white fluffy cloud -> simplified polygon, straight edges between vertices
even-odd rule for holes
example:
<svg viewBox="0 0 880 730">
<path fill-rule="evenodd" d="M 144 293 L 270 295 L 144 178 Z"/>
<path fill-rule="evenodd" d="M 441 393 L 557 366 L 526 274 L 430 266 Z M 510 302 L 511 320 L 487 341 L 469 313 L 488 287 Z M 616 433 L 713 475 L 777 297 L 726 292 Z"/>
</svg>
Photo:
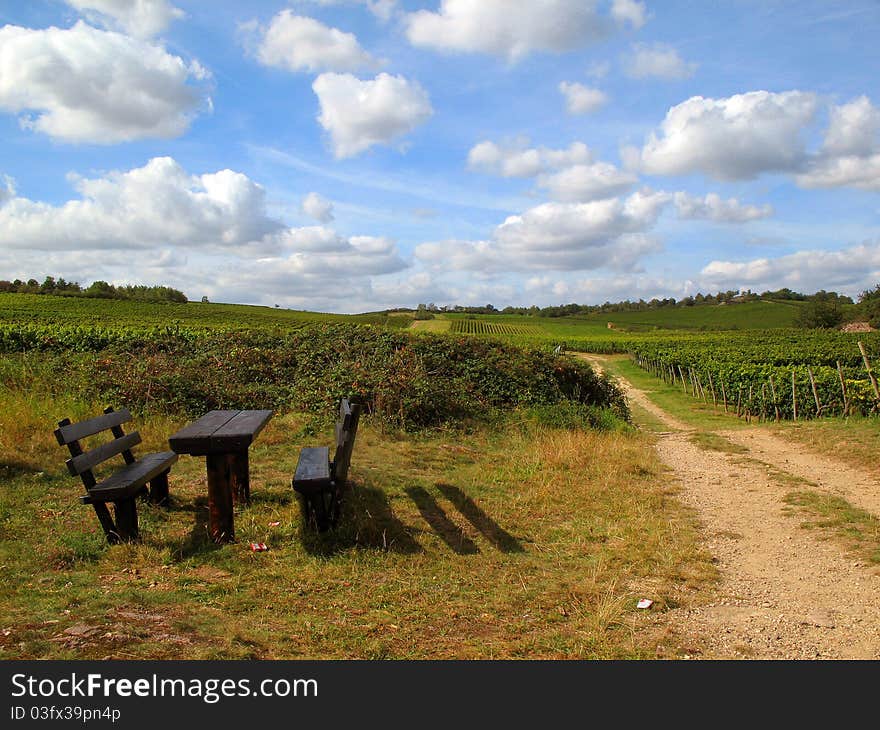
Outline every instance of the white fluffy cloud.
<svg viewBox="0 0 880 730">
<path fill-rule="evenodd" d="M 539 187 L 546 189 L 552 198 L 559 201 L 575 201 L 584 202 L 617 196 L 630 190 L 638 181 L 638 177 L 633 173 L 622 171 L 611 164 L 602 162 L 595 162 L 591 164 L 576 164 L 554 173 L 539 176 L 538 181 Z"/>
<path fill-rule="evenodd" d="M 569 271 L 604 268 L 616 270 L 632 270 L 644 255 L 659 250 L 659 244 L 647 234 L 670 199 L 669 194 L 641 191 L 628 197 L 583 203 L 548 203 L 534 207 L 520 215 L 509 217 L 495 229 L 491 241 L 447 241 L 420 244 L 414 254 L 423 263 L 438 270 L 465 270 L 487 272 L 554 270 Z"/>
<path fill-rule="evenodd" d="M 611 11 L 611 17 L 621 25 L 627 24 L 637 30 L 644 26 L 647 20 L 647 11 L 644 3 L 637 0 L 613 0 Z"/>
<path fill-rule="evenodd" d="M 563 81 L 559 85 L 559 90 L 565 98 L 568 113 L 574 115 L 590 113 L 596 111 L 606 104 L 608 98 L 606 94 L 599 89 L 588 87 L 580 83 Z"/>
<path fill-rule="evenodd" d="M 283 223 L 266 216 L 264 189 L 241 173 L 225 170 L 197 176 L 189 174 L 173 159 L 165 157 L 151 159 L 145 166 L 124 172 L 112 172 L 100 178 L 69 177 L 80 197 L 58 207 L 16 196 L 0 208 L 0 248 L 49 250 L 144 249 L 173 245 L 189 248 L 209 246 L 234 250 L 284 230 Z"/>
<path fill-rule="evenodd" d="M 335 156 L 339 159 L 354 156 L 375 145 L 387 145 L 426 121 L 433 113 L 428 95 L 417 82 L 383 73 L 370 80 L 361 80 L 349 74 L 323 73 L 315 80 L 312 87 L 318 97 L 321 109 L 318 121 L 330 134 Z"/>
<path fill-rule="evenodd" d="M 166 0 L 64 0 L 67 4 L 76 9 L 88 19 L 112 29 L 120 29 L 131 35 L 142 38 L 150 37 L 164 31 L 172 21 L 184 17 L 185 13 L 172 5 Z"/>
<path fill-rule="evenodd" d="M 301 209 L 304 214 L 321 222 L 326 223 L 333 220 L 333 203 L 314 192 L 310 192 L 304 198 L 301 205 Z"/>
<path fill-rule="evenodd" d="M 880 110 L 873 106 L 867 96 L 862 96 L 849 103 L 831 108 L 828 125 L 821 150 L 811 159 L 807 171 L 797 176 L 796 181 L 800 186 L 808 188 L 853 187 L 868 190 L 880 190 Z"/>
<path fill-rule="evenodd" d="M 553 149 L 544 147 L 528 148 L 524 139 L 514 144 L 503 146 L 490 141 L 480 142 L 469 151 L 468 166 L 470 170 L 505 177 L 537 177 L 538 187 L 547 191 L 553 200 L 569 202 L 584 202 L 616 196 L 626 192 L 639 180 L 634 173 L 622 171 L 611 164 L 594 160 L 591 152 L 585 144 L 577 142 L 564 149 Z"/>
<path fill-rule="evenodd" d="M 527 148 L 527 141 L 522 140 L 514 144 L 503 146 L 490 141 L 479 142 L 468 153 L 468 167 L 473 171 L 505 177 L 533 177 L 543 172 L 576 164 L 592 162 L 592 154 L 585 144 L 578 142 L 571 144 L 567 149 Z"/>
<path fill-rule="evenodd" d="M 19 119 L 22 125 L 64 142 L 109 144 L 145 138 L 171 138 L 183 134 L 200 108 L 211 104 L 205 89 L 189 82 L 205 81 L 210 75 L 196 62 L 188 63 L 158 46 L 117 33 L 95 29 L 80 21 L 68 30 L 53 28 L 37 30 L 8 25 L 0 29 L 0 110 L 15 113 L 27 112 Z"/>
<path fill-rule="evenodd" d="M 383 21 L 389 21 L 397 9 L 398 4 L 396 0 L 310 0 L 322 6 L 330 6 L 346 4 L 357 4 L 366 6 L 371 13 L 379 19 Z"/>
<path fill-rule="evenodd" d="M 262 27 L 254 21 L 243 25 L 243 31 L 253 35 L 252 41 L 256 41 L 255 56 L 263 65 L 280 68 L 295 72 L 302 71 L 314 72 L 323 71 L 351 71 L 376 65 L 376 60 L 362 48 L 353 34 L 329 27 L 310 17 L 294 15 L 291 10 L 283 10 L 275 16 L 267 27 Z"/>
<path fill-rule="evenodd" d="M 478 52 L 491 54 L 515 61 L 535 51 L 563 52 L 585 45 L 604 36 L 607 31 L 605 19 L 597 13 L 595 0 L 545 0 L 541 2 L 511 2 L 507 0 L 443 0 L 438 12 L 423 10 L 409 14 L 406 19 L 406 34 L 413 45 L 451 52 Z"/>
<path fill-rule="evenodd" d="M 635 44 L 631 55 L 627 60 L 624 66 L 626 74 L 630 77 L 640 79 L 653 78 L 667 80 L 675 80 L 689 78 L 695 73 L 697 67 L 696 63 L 685 62 L 674 47 L 661 43 L 648 44 Z"/>
<path fill-rule="evenodd" d="M 701 219 L 724 223 L 741 223 L 770 217 L 773 213 L 773 208 L 769 205 L 757 206 L 742 204 L 735 197 L 725 200 L 715 193 L 709 193 L 705 197 L 693 196 L 684 192 L 675 192 L 674 197 L 674 202 L 679 218 L 686 219 Z"/>
<path fill-rule="evenodd" d="M 139 281 L 159 281 L 190 292 L 195 285 L 225 301 L 293 301 L 310 308 L 333 299 L 335 293 L 362 289 L 369 295 L 369 277 L 400 271 L 408 267 L 391 239 L 371 236 L 345 237 L 327 226 L 288 227 L 266 213 L 266 190 L 243 174 L 229 169 L 201 175 L 188 174 L 173 158 L 154 158 L 140 168 L 92 179 L 69 177 L 80 197 L 58 207 L 16 196 L 10 180 L 5 188 L 11 199 L 0 205 L 0 266 L 27 276 L 42 271 L 70 278 L 128 281 L 135 264 Z M 345 303 L 336 302 L 335 308 L 345 308 Z M 88 255 L 101 249 L 101 256 Z"/>
<path fill-rule="evenodd" d="M 738 288 L 743 287 L 775 289 L 787 287 L 800 291 L 815 291 L 819 289 L 831 289 L 856 291 L 866 289 L 880 280 L 880 242 L 875 241 L 836 251 L 818 250 L 803 251 L 775 258 L 760 258 L 744 262 L 712 261 L 700 272 L 708 285 L 723 288 Z"/>
<path fill-rule="evenodd" d="M 803 166 L 806 154 L 802 133 L 815 115 L 817 104 L 816 94 L 798 91 L 775 93 L 764 91 L 755 91 L 720 99 L 696 96 L 670 108 L 658 132 L 650 135 L 640 154 L 640 166 L 647 174 L 678 175 L 700 172 L 720 180 L 751 179 L 763 172 L 794 172 Z"/>
</svg>

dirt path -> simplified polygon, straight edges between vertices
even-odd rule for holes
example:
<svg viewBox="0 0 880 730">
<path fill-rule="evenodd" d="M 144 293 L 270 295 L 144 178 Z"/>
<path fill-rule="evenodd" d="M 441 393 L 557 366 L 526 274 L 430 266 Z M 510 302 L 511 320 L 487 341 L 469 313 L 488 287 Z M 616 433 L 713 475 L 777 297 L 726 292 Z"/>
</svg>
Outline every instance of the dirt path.
<svg viewBox="0 0 880 730">
<path fill-rule="evenodd" d="M 692 441 L 693 429 L 665 413 L 641 391 L 623 381 L 628 396 L 670 427 L 670 431 L 659 435 L 655 449 L 683 487 L 682 499 L 696 510 L 703 525 L 706 547 L 717 561 L 721 579 L 710 605 L 694 609 L 674 609 L 665 614 L 681 645 L 692 648 L 693 658 L 805 659 L 809 658 L 880 659 L 880 571 L 845 552 L 840 545 L 800 526 L 802 521 L 782 499 L 793 487 L 777 477 L 779 471 L 817 484 L 809 489 L 835 493 L 880 516 L 880 483 L 875 477 L 808 452 L 758 427 L 722 434 L 749 451 L 744 454 L 730 454 L 702 448 Z M 602 359 L 588 358 L 600 367 Z"/>
</svg>

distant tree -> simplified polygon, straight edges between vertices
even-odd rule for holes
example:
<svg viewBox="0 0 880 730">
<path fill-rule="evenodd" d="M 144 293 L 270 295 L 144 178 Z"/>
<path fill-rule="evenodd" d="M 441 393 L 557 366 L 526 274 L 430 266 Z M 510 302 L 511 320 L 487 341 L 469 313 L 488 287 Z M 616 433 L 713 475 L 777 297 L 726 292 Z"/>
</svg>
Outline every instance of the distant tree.
<svg viewBox="0 0 880 730">
<path fill-rule="evenodd" d="M 434 318 L 434 315 L 428 311 L 426 305 L 420 302 L 414 315 L 414 320 L 429 320 Z"/>
<path fill-rule="evenodd" d="M 205 295 L 203 295 L 201 299 L 201 303 L 207 304 L 209 301 L 208 297 Z M 275 306 L 277 307 L 278 305 L 276 304 Z"/>
<path fill-rule="evenodd" d="M 843 319 L 843 312 L 836 300 L 814 299 L 802 306 L 795 320 L 795 325 L 803 328 L 818 329 L 830 329 L 839 326 Z"/>
<path fill-rule="evenodd" d="M 874 287 L 864 291 L 859 296 L 858 310 L 859 316 L 864 317 L 874 327 L 880 328 L 880 282 Z"/>
</svg>

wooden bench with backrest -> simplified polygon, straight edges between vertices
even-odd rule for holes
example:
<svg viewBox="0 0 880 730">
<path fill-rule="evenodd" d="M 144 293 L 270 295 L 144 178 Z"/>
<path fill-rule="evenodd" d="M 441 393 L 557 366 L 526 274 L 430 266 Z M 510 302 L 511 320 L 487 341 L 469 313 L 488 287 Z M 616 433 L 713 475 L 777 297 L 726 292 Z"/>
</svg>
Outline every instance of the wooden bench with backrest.
<svg viewBox="0 0 880 730">
<path fill-rule="evenodd" d="M 301 449 L 292 484 L 301 503 L 304 519 L 307 525 L 322 532 L 337 524 L 343 492 L 345 487 L 361 411 L 361 405 L 351 403 L 346 399 L 341 399 L 339 417 L 335 427 L 336 440 L 333 461 L 329 457 L 329 447 L 306 447 Z"/>
<path fill-rule="evenodd" d="M 82 503 L 92 505 L 110 544 L 137 540 L 139 536 L 136 498 L 146 491 L 152 503 L 167 505 L 169 497 L 168 476 L 171 467 L 179 457 L 173 451 L 153 453 L 136 460 L 131 449 L 142 441 L 139 432 L 124 433 L 121 425 L 133 419 L 127 408 L 117 411 L 108 406 L 103 415 L 74 424 L 67 418 L 58 422 L 58 427 L 54 432 L 59 445 L 68 447 L 71 457 L 65 462 L 72 476 L 80 476 L 87 493 L 79 499 Z M 92 470 L 117 455 L 122 455 L 125 465 L 99 482 Z M 108 430 L 114 438 L 87 451 L 83 450 L 79 440 L 100 434 Z M 107 506 L 108 502 L 114 503 L 114 517 Z"/>
</svg>

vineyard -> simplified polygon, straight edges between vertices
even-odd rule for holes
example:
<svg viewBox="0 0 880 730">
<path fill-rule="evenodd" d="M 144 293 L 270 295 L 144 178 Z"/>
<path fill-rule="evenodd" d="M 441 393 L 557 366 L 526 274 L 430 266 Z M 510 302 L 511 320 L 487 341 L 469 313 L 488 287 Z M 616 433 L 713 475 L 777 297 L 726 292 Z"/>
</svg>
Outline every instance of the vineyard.
<svg viewBox="0 0 880 730">
<path fill-rule="evenodd" d="M 545 333 L 540 326 L 513 324 L 505 322 L 497 322 L 484 319 L 457 319 L 452 322 L 450 331 L 454 334 L 524 337 L 539 337 Z"/>
<path fill-rule="evenodd" d="M 874 367 L 880 359 L 880 336 L 876 333 L 848 334 L 835 331 L 794 331 L 776 330 L 771 332 L 731 333 L 684 337 L 673 340 L 634 342 L 628 350 L 637 364 L 668 383 L 680 386 L 685 392 L 748 420 L 771 420 L 812 418 L 830 415 L 875 414 L 880 410 L 880 393 Z"/>
</svg>

